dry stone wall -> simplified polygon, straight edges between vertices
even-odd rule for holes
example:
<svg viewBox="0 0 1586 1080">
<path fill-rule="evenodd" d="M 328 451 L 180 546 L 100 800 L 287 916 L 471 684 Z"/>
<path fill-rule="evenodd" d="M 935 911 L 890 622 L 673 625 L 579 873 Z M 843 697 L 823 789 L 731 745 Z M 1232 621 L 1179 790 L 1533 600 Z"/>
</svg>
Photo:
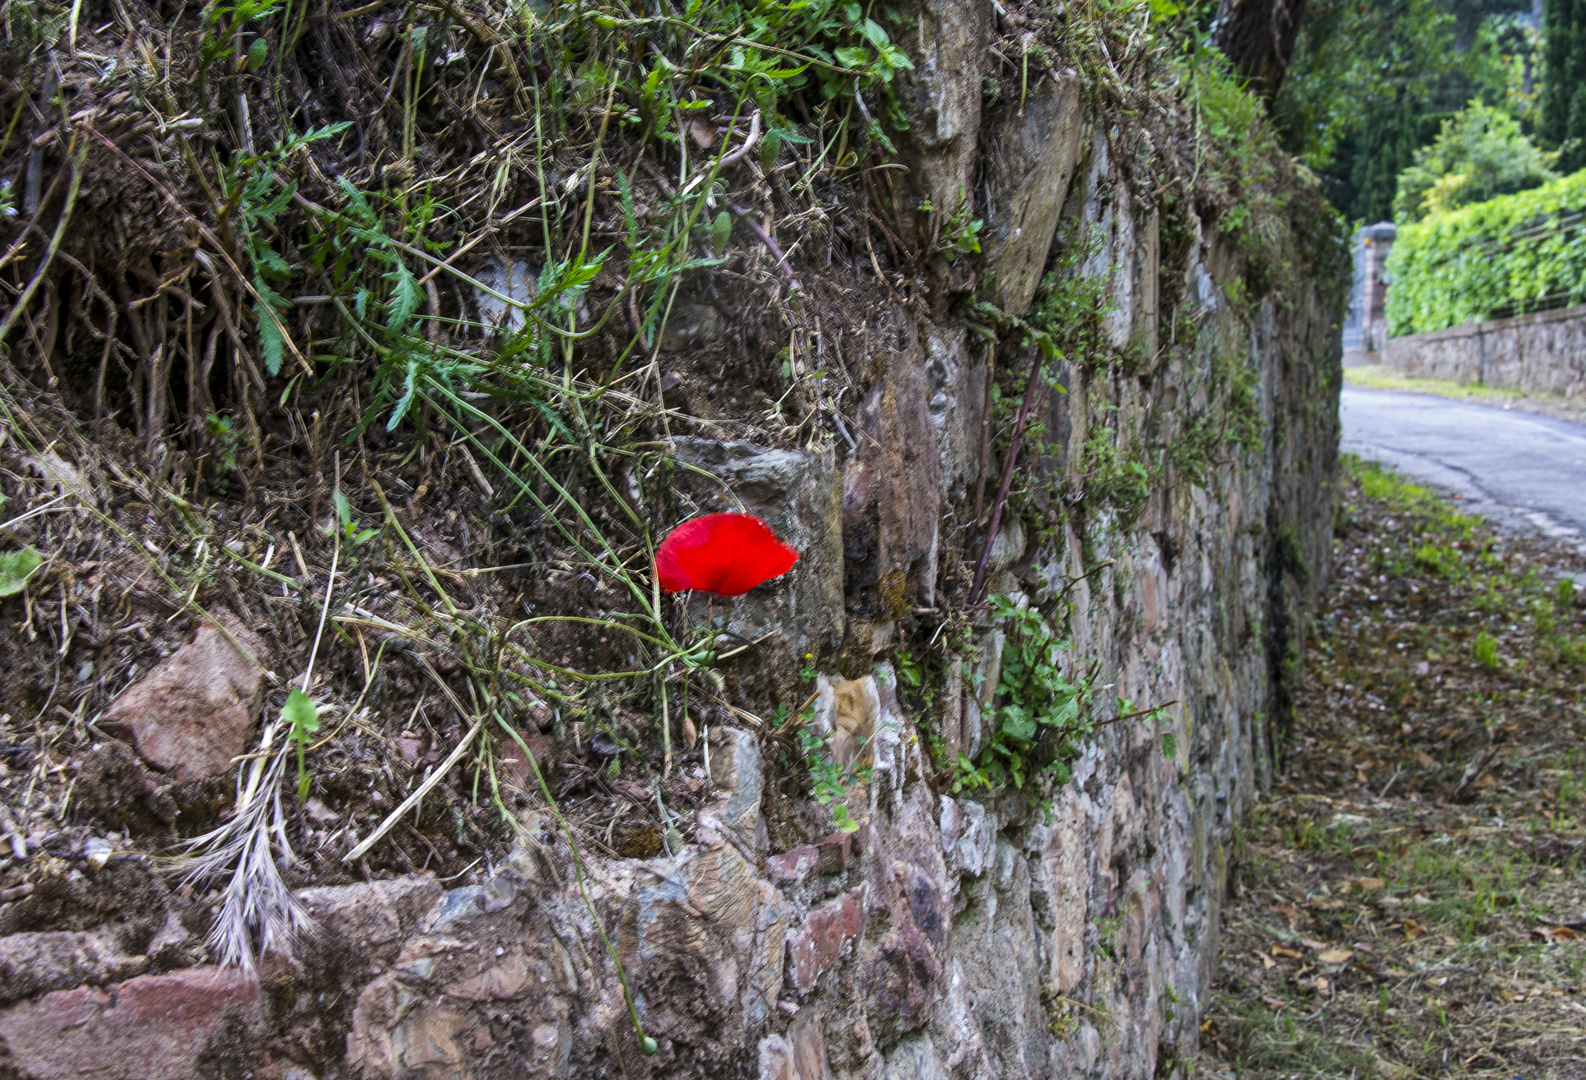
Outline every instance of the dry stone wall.
<svg viewBox="0 0 1586 1080">
<path fill-rule="evenodd" d="M 1523 391 L 1560 394 L 1569 397 L 1586 392 L 1586 304 L 1483 322 L 1473 322 L 1443 330 L 1388 339 L 1383 358 L 1387 365 L 1409 376 Z"/>
<path fill-rule="evenodd" d="M 841 762 L 869 763 L 869 781 L 850 802 L 860 830 L 838 833 L 821 807 L 787 807 L 770 779 L 789 742 L 745 725 L 708 729 L 707 806 L 685 823 L 677 853 L 643 861 L 573 856 L 548 812 L 525 821 L 526 840 L 464 882 L 418 875 L 301 892 L 318 931 L 294 959 L 268 958 L 257 978 L 207 965 L 191 903 L 140 862 L 111 863 L 136 911 L 99 927 L 0 938 L 0 1077 L 124 1080 L 255 1077 L 283 1080 L 495 1080 L 560 1077 L 953 1080 L 1180 1075 L 1212 977 L 1232 826 L 1272 774 L 1309 600 L 1326 575 L 1336 448 L 1342 287 L 1310 280 L 1308 269 L 1329 259 L 1329 221 L 1312 189 L 1280 171 L 1288 211 L 1275 263 L 1288 268 L 1285 287 L 1249 288 L 1246 250 L 1187 210 L 1168 228 L 1072 70 L 1040 80 L 1024 106 L 983 115 L 979 60 L 992 5 L 932 0 L 921 17 L 916 69 L 900 90 L 914 124 L 901 147 L 916 191 L 943 205 L 970 191 L 988 221 L 978 283 L 941 259 L 921 303 L 886 302 L 860 312 L 864 397 L 837 452 L 678 439 L 675 456 L 714 471 L 804 553 L 793 577 L 732 607 L 731 630 L 767 642 L 763 666 L 794 672 L 806 653 L 832 658 L 816 681 L 813 723 Z M 929 752 L 932 738 L 970 757 L 987 741 L 1002 638 L 986 629 L 948 660 L 929 700 L 901 692 L 893 654 L 901 618 L 946 604 L 945 569 L 963 567 L 982 473 L 989 365 L 996 361 L 953 306 L 976 287 L 1012 317 L 1025 312 L 1059 235 L 1100 237 L 1083 271 L 1106 279 L 1108 344 L 1142 358 L 1135 368 L 1070 363 L 1037 405 L 1050 449 L 1031 461 L 1066 508 L 1055 530 L 1009 522 L 990 560 L 992 590 L 1040 607 L 1068 629 L 1074 665 L 1092 665 L 1102 699 L 1169 705 L 1171 755 L 1157 727 L 1127 722 L 1105 726 L 1083 749 L 1067 785 L 956 794 Z M 1248 376 L 1260 437 L 1193 470 L 1167 466 L 1131 514 L 1083 497 L 1097 444 L 1128 430 L 1168 446 L 1213 394 L 1230 361 Z M 620 958 L 655 1056 L 641 1052 L 612 956 Z"/>
</svg>

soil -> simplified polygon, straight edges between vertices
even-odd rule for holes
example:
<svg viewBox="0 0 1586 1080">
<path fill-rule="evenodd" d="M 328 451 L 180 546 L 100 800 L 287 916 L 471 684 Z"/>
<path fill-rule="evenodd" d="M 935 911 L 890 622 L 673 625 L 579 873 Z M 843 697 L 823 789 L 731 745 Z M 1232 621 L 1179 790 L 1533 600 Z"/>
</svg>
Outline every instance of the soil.
<svg viewBox="0 0 1586 1080">
<path fill-rule="evenodd" d="M 1586 566 L 1572 548 L 1541 538 L 1506 534 L 1457 512 L 1454 501 L 1351 461 L 1335 532 L 1335 578 L 1319 613 L 1297 702 L 1286 778 L 1242 824 L 1224 917 L 1218 994 L 1207 1013 L 1199 1075 L 1231 1077 L 1523 1077 L 1532 1080 L 1586 1076 L 1586 749 L 1586 706 L 1579 691 L 1586 668 L 1586 606 L 1576 584 Z"/>
</svg>

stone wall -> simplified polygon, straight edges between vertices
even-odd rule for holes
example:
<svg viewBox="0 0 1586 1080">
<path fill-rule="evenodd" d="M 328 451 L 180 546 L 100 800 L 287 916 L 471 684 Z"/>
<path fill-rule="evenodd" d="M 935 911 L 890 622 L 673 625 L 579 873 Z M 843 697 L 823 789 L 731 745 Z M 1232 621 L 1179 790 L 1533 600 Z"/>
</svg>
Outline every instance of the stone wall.
<svg viewBox="0 0 1586 1080">
<path fill-rule="evenodd" d="M 932 739 L 971 757 L 983 742 L 1003 639 L 984 626 L 955 645 L 925 694 L 900 692 L 894 650 L 903 621 L 962 600 L 979 478 L 998 467 L 980 456 L 990 354 L 952 306 L 968 289 L 945 260 L 932 271 L 927 302 L 867 308 L 864 353 L 845 362 L 865 375 L 850 444 L 804 452 L 680 439 L 676 456 L 711 467 L 805 553 L 794 578 L 733 608 L 734 628 L 791 672 L 807 649 L 823 658 L 812 722 L 840 761 L 868 760 L 871 779 L 851 802 L 860 830 L 832 833 L 829 810 L 784 799 L 790 739 L 750 724 L 708 728 L 703 808 L 681 823 L 676 853 L 646 860 L 573 855 L 548 812 L 524 819 L 524 842 L 466 879 L 442 883 L 425 874 L 301 891 L 318 931 L 294 959 L 268 957 L 257 978 L 207 965 L 192 901 L 137 858 L 103 864 L 137 905 L 94 925 L 0 937 L 0 1077 L 124 1080 L 254 1077 L 282 1080 L 518 1080 L 555 1077 L 954 1080 L 1180 1075 L 1213 974 L 1233 825 L 1273 773 L 1308 604 L 1327 573 L 1337 436 L 1338 338 L 1348 271 L 1329 275 L 1334 227 L 1313 189 L 1288 176 L 1282 237 L 1269 263 L 1292 274 L 1261 292 L 1246 285 L 1250 252 L 1185 210 L 1172 235 L 1073 72 L 1032 73 L 1026 105 L 983 112 L 978 59 L 992 5 L 938 0 L 921 21 L 939 32 L 899 91 L 914 124 L 899 144 L 918 192 L 946 205 L 961 188 L 985 193 L 985 292 L 1011 317 L 1027 309 L 1061 228 L 1100 239 L 1083 272 L 1108 278 L 1107 344 L 1138 364 L 1068 362 L 1037 406 L 1052 449 L 1029 464 L 1055 492 L 1052 530 L 1010 521 L 991 561 L 992 590 L 1040 607 L 1071 636 L 1074 669 L 1092 665 L 1100 711 L 1116 716 L 1116 699 L 1168 707 L 1172 756 L 1151 724 L 1111 723 L 1083 748 L 1070 784 L 957 794 L 928 751 Z M 1225 444 L 1195 472 L 1168 464 L 1135 514 L 1086 499 L 1090 447 L 1126 431 L 1166 447 L 1212 396 L 1229 365 L 1249 373 L 1260 435 L 1254 445 Z M 615 955 L 657 1054 L 646 1056 L 631 1024 Z"/>
<path fill-rule="evenodd" d="M 1586 304 L 1484 322 L 1473 322 L 1449 329 L 1388 339 L 1383 362 L 1406 375 L 1522 391 L 1559 394 L 1570 397 L 1586 391 Z"/>
</svg>

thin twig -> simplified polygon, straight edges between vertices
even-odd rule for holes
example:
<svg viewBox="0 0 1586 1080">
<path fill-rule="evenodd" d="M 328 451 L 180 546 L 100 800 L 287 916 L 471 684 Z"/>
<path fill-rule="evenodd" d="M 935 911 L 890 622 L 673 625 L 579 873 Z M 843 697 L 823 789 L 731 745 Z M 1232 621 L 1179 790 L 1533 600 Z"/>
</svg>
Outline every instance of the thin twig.
<svg viewBox="0 0 1586 1080">
<path fill-rule="evenodd" d="M 791 286 L 796 289 L 801 287 L 796 275 L 789 264 L 785 254 L 776 242 L 747 211 L 728 199 L 725 204 L 733 214 L 742 220 L 769 251 L 777 261 L 778 267 L 787 278 Z"/>
<path fill-rule="evenodd" d="M 1014 427 L 999 489 L 993 504 L 992 517 L 978 562 L 967 605 L 974 608 L 982 599 L 987 567 L 993 546 L 997 537 L 1024 431 L 1039 378 L 1041 365 L 1044 354 L 1036 348 L 1032 361 L 1025 394 Z"/>
<path fill-rule="evenodd" d="M 33 275 L 0 326 L 0 342 L 4 339 L 23 313 L 43 279 L 58 250 L 74 208 L 80 188 L 83 164 L 86 157 L 87 146 L 85 144 L 72 160 L 72 174 L 64 205 L 45 253 Z M 74 134 L 73 143 L 77 140 Z"/>
</svg>

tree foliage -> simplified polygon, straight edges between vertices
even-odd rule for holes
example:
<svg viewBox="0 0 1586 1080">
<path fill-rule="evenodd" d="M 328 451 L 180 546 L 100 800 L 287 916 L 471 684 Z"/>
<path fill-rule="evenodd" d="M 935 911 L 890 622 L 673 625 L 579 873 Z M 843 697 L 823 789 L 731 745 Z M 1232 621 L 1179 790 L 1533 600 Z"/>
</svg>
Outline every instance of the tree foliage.
<svg viewBox="0 0 1586 1080">
<path fill-rule="evenodd" d="M 1506 98 L 1517 54 L 1526 44 L 1498 33 L 1499 16 L 1530 6 L 1521 0 L 1312 0 L 1283 90 L 1274 103 L 1273 114 L 1287 149 L 1319 173 L 1330 201 L 1350 219 L 1374 221 L 1390 217 L 1399 173 L 1412 164 L 1415 151 L 1436 139 L 1441 121 L 1474 97 L 1494 105 Z"/>
<path fill-rule="evenodd" d="M 1400 222 L 1413 222 L 1466 205 L 1532 188 L 1557 178 L 1551 167 L 1558 154 L 1540 150 L 1525 135 L 1517 121 L 1506 112 L 1473 100 L 1466 109 L 1443 122 L 1435 143 L 1416 151 L 1412 165 L 1399 175 L 1393 218 Z"/>
<path fill-rule="evenodd" d="M 1539 132 L 1544 141 L 1559 149 L 1561 168 L 1575 169 L 1586 165 L 1586 0 L 1544 0 L 1545 53 L 1547 76 L 1541 95 Z"/>
</svg>

